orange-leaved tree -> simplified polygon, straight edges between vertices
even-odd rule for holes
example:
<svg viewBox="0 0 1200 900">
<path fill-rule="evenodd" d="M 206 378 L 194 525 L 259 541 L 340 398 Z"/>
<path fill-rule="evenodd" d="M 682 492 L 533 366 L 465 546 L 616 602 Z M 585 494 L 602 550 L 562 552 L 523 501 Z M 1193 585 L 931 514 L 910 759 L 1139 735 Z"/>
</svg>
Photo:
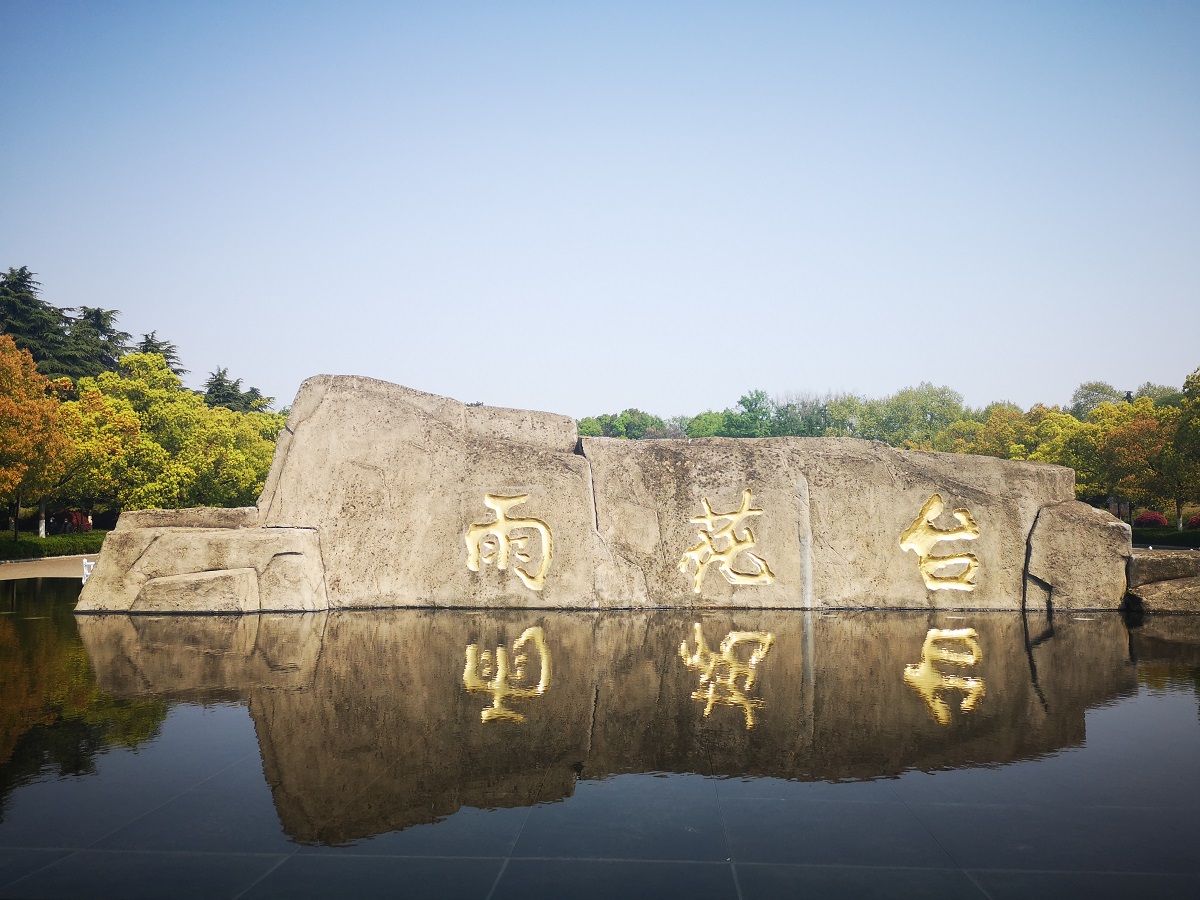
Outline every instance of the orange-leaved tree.
<svg viewBox="0 0 1200 900">
<path fill-rule="evenodd" d="M 58 477 L 70 451 L 70 443 L 62 428 L 59 401 L 52 393 L 53 384 L 38 372 L 30 352 L 18 348 L 10 335 L 0 335 L 0 499 L 17 504 L 12 526 L 15 538 L 22 497 L 41 498 Z"/>
</svg>

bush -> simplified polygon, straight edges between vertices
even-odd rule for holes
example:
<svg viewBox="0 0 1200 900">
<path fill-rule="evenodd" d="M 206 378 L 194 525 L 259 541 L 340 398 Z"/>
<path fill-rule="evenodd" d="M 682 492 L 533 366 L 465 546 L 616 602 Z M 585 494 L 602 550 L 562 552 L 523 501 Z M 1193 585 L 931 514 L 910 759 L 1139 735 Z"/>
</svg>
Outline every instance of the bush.
<svg viewBox="0 0 1200 900">
<path fill-rule="evenodd" d="M 43 539 L 29 534 L 21 533 L 15 542 L 10 533 L 0 535 L 0 560 L 28 559 L 98 553 L 105 536 L 108 532 L 100 530 L 86 532 L 49 536 Z"/>
<path fill-rule="evenodd" d="M 1200 530 L 1185 531 L 1181 532 L 1172 527 L 1165 528 L 1133 528 L 1133 544 L 1138 545 L 1145 545 L 1152 546 L 1156 549 L 1185 548 L 1200 548 Z"/>
<path fill-rule="evenodd" d="M 1200 514 L 1193 516 L 1187 520 L 1185 527 L 1190 530 L 1200 529 Z"/>
<path fill-rule="evenodd" d="M 1167 518 L 1161 513 L 1153 511 L 1147 511 L 1137 516 L 1134 520 L 1133 525 L 1140 528 L 1160 528 L 1168 526 Z"/>
</svg>

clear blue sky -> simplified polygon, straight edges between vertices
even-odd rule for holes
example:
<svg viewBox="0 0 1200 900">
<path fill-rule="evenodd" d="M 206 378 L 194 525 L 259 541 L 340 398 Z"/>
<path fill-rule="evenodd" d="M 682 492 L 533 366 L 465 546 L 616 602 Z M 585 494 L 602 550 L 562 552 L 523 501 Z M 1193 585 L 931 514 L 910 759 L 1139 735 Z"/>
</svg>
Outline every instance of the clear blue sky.
<svg viewBox="0 0 1200 900">
<path fill-rule="evenodd" d="M 667 416 L 729 406 L 743 393 L 845 390 L 879 396 L 925 380 L 954 387 L 974 406 L 994 400 L 1065 402 L 1080 381 L 1101 379 L 1128 390 L 1146 380 L 1177 385 L 1200 363 L 1200 2 L 656 3 L 0 2 L 0 267 L 30 266 L 51 303 L 119 308 L 126 331 L 156 331 L 178 344 L 193 387 L 217 365 L 288 404 L 303 377 L 322 372 L 363 374 L 466 400 L 586 415 L 634 406 Z"/>
</svg>

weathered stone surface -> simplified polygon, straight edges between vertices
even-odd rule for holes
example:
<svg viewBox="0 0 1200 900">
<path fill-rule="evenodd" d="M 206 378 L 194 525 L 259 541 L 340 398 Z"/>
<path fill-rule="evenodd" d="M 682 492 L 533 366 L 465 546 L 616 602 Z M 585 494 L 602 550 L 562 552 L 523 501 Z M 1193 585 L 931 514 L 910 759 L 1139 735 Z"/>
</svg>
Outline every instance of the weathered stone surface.
<svg viewBox="0 0 1200 900">
<path fill-rule="evenodd" d="M 1148 612 L 1191 612 L 1200 613 L 1200 575 L 1146 583 L 1131 589 L 1132 593 L 1142 601 L 1144 610 Z"/>
<path fill-rule="evenodd" d="M 315 530 L 290 528 L 234 528 L 139 527 L 116 530 L 105 539 L 103 556 L 83 588 L 77 608 L 78 612 L 246 612 L 325 609 L 328 605 L 322 574 L 319 540 Z"/>
<path fill-rule="evenodd" d="M 563 415 L 474 407 L 369 378 L 321 376 L 305 382 L 296 399 L 256 510 L 143 511 L 123 516 L 83 594 L 82 610 L 203 611 L 409 606 L 493 608 L 733 607 L 756 608 L 838 607 L 1019 609 L 1024 601 L 1026 545 L 1040 509 L 1073 498 L 1073 472 L 1060 467 L 961 455 L 902 451 L 863 440 L 790 438 L 636 442 L 576 437 L 574 422 Z M 1077 548 L 1112 536 L 1074 506 L 1065 506 L 1048 547 Z M 1094 572 L 1077 584 L 1057 574 L 1058 597 L 1080 595 Z M 1111 551 L 1087 550 L 1109 567 Z"/>
<path fill-rule="evenodd" d="M 436 820 L 462 807 L 513 807 L 570 797 L 578 780 L 647 771 L 837 781 L 1032 759 L 1083 744 L 1088 709 L 1137 690 L 1136 671 L 1129 663 L 1127 631 L 1116 613 L 1078 621 L 1065 616 L 1043 631 L 1029 628 L 1018 613 L 792 612 L 732 609 L 700 615 L 660 610 L 594 614 L 577 612 L 396 610 L 251 617 L 83 617 L 79 629 L 102 690 L 120 697 L 164 693 L 192 700 L 247 699 L 279 817 L 287 833 L 302 842 L 340 843 Z M 541 631 L 551 673 L 538 692 L 541 660 L 528 644 L 524 675 L 468 686 L 471 654 L 509 652 L 532 627 Z M 748 665 L 749 652 L 722 653 L 722 645 L 735 636 L 761 649 L 752 680 L 730 676 L 729 659 Z M 969 665 L 933 655 L 929 680 L 913 676 L 939 635 L 951 652 L 972 651 Z M 682 658 L 698 649 L 698 636 L 714 656 L 712 704 L 699 667 Z M 492 685 L 514 690 L 500 704 L 522 719 L 483 716 L 496 705 Z"/>
<path fill-rule="evenodd" d="M 120 514 L 115 530 L 126 530 L 136 528 L 248 528 L 257 525 L 258 513 L 257 507 L 225 508 L 213 508 L 208 507 L 176 510 L 164 510 L 156 509 L 127 511 Z"/>
<path fill-rule="evenodd" d="M 584 437 L 583 450 L 592 467 L 595 489 L 595 509 L 602 537 L 634 575 L 633 605 L 677 606 L 733 604 L 750 607 L 801 607 L 812 594 L 811 538 L 806 477 L 795 463 L 793 447 L 784 441 L 656 441 L 643 443 Z M 734 584 L 712 563 L 703 576 L 698 593 L 695 589 L 697 561 L 685 563 L 684 553 L 702 542 L 704 531 L 690 520 L 703 514 L 705 501 L 716 514 L 737 511 L 746 503 L 763 512 L 745 517 L 734 530 L 747 529 L 754 542 L 733 558 L 730 570 L 749 583 Z"/>
<path fill-rule="evenodd" d="M 260 502 L 261 519 L 266 526 L 312 527 L 320 530 L 326 581 L 332 606 L 586 607 L 627 604 L 630 593 L 596 531 L 589 465 L 577 454 L 575 424 L 568 416 L 477 407 L 368 379 L 324 376 L 303 384 Z M 520 531 L 531 559 L 522 565 L 515 560 L 505 569 L 483 562 L 477 571 L 469 571 L 466 538 L 469 525 L 494 521 L 496 513 L 484 504 L 487 496 L 527 496 L 509 515 L 543 522 L 552 535 L 552 553 L 541 590 L 527 586 L 514 569 L 537 573 L 548 543 L 527 528 Z"/>
<path fill-rule="evenodd" d="M 707 498 L 717 512 L 734 511 L 747 488 L 763 513 L 749 521 L 758 549 L 776 577 L 771 585 L 731 585 L 712 567 L 703 581 L 699 604 L 748 606 L 1020 608 L 1027 537 L 1042 506 L 1073 497 L 1074 473 L 1060 467 L 951 454 L 900 451 L 879 443 L 847 439 L 719 439 L 633 442 L 584 437 L 582 447 L 593 468 L 598 523 L 605 542 L 646 580 L 633 582 L 651 604 L 676 606 L 696 603 L 690 575 L 678 571 L 683 552 L 697 543 L 699 529 L 688 521 L 702 512 L 701 500 Z M 978 526 L 978 539 L 945 541 L 933 555 L 970 554 L 978 561 L 970 590 L 930 588 L 920 572 L 917 555 L 900 547 L 900 539 L 935 493 L 945 509 L 933 522 L 938 529 L 961 529 L 950 511 L 964 507 Z"/>
<path fill-rule="evenodd" d="M 1050 587 L 1050 603 L 1054 609 L 1119 609 L 1126 592 L 1126 567 L 1132 548 L 1130 526 L 1109 513 L 1078 501 L 1070 500 L 1044 507 L 1039 512 L 1030 537 L 1027 573 Z"/>
<path fill-rule="evenodd" d="M 1133 589 L 1152 582 L 1200 576 L 1200 551 L 1186 550 L 1148 550 L 1138 549 L 1133 551 L 1128 568 L 1129 587 Z"/>
</svg>

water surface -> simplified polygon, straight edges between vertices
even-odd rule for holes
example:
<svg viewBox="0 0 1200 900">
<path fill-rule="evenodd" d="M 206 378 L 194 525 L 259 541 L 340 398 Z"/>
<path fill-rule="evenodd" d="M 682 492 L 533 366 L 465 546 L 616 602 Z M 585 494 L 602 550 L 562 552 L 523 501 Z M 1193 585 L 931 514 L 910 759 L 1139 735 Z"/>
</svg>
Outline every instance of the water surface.
<svg viewBox="0 0 1200 900">
<path fill-rule="evenodd" d="M 0 583 L 0 897 L 651 896 L 737 897 L 828 896 L 1200 896 L 1200 717 L 1200 619 L 1161 616 L 1131 625 L 1116 615 L 1027 616 L 991 613 L 621 612 L 617 613 L 374 611 L 235 617 L 73 615 L 78 582 L 34 580 Z"/>
</svg>

